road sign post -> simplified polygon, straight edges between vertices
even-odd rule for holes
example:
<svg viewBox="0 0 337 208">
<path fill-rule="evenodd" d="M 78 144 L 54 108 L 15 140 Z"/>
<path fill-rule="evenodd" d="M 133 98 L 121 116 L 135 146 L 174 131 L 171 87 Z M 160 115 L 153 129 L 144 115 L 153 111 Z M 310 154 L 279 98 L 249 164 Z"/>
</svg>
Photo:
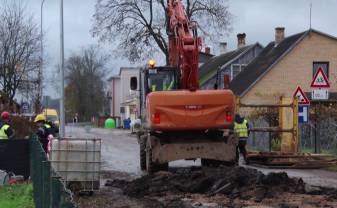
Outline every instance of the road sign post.
<svg viewBox="0 0 337 208">
<path fill-rule="evenodd" d="M 293 96 L 295 98 L 297 98 L 298 102 L 298 123 L 300 124 L 307 123 L 309 120 L 309 113 L 308 108 L 309 110 L 310 101 L 309 99 L 303 91 L 301 87 L 299 86 L 298 86 Z"/>
<path fill-rule="evenodd" d="M 315 153 L 321 152 L 320 151 L 320 141 L 318 137 L 317 136 L 317 128 L 318 130 L 317 123 L 318 122 L 317 115 L 317 107 L 319 107 L 319 100 L 328 100 L 329 98 L 329 93 L 328 88 L 330 88 L 330 84 L 326 74 L 324 72 L 322 68 L 323 67 L 319 67 L 313 79 L 311 84 L 311 88 L 313 88 L 312 93 L 312 100 L 318 100 L 318 106 L 316 103 L 315 108 L 315 131 L 314 133 L 315 137 L 314 141 L 315 145 Z"/>
</svg>

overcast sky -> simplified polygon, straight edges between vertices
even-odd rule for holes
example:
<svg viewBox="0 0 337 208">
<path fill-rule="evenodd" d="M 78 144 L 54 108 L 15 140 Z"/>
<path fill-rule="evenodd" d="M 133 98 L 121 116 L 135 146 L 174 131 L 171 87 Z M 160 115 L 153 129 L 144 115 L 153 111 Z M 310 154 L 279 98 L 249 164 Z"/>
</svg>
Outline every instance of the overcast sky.
<svg viewBox="0 0 337 208">
<path fill-rule="evenodd" d="M 244 32 L 247 34 L 246 42 L 249 44 L 259 42 L 265 46 L 266 44 L 274 39 L 274 28 L 278 26 L 285 27 L 286 36 L 300 32 L 309 29 L 309 10 L 311 1 L 313 6 L 312 11 L 312 27 L 316 29 L 337 37 L 337 26 L 336 22 L 337 18 L 337 0 L 244 0 L 229 0 L 228 2 L 230 11 L 233 15 L 233 29 L 229 36 L 223 41 L 228 42 L 229 49 L 234 49 L 236 46 L 236 34 Z M 92 17 L 96 0 L 64 0 L 65 54 L 66 59 L 72 53 L 89 44 L 94 44 L 98 43 L 96 39 L 92 38 L 89 32 L 92 24 Z M 59 61 L 59 0 L 45 0 L 43 20 L 44 20 L 43 26 L 45 33 L 45 51 L 48 58 L 48 64 L 45 68 L 45 75 L 48 81 L 55 78 L 56 70 L 55 66 Z M 28 8 L 36 17 L 36 21 L 40 22 L 40 10 L 41 0 L 20 0 L 26 3 Z M 114 60 L 111 69 L 111 74 L 118 72 L 119 66 L 131 66 L 126 60 Z M 57 97 L 51 87 L 47 83 L 47 89 L 44 93 Z M 212 46 L 212 52 L 218 52 L 217 46 L 209 43 L 204 44 Z M 8 0 L 12 2 L 17 0 Z"/>
</svg>

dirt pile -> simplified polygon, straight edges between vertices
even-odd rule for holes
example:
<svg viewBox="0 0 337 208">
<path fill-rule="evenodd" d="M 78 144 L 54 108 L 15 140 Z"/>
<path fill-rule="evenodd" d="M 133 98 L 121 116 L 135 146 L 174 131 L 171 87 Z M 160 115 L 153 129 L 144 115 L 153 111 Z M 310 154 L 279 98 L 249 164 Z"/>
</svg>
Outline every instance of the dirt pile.
<svg viewBox="0 0 337 208">
<path fill-rule="evenodd" d="M 205 194 L 208 196 L 213 196 L 217 194 L 222 194 L 232 199 L 253 200 L 259 202 L 266 198 L 273 198 L 283 193 L 312 194 L 328 194 L 332 199 L 337 199 L 337 191 L 333 189 L 326 189 L 317 187 L 313 187 L 306 184 L 300 179 L 289 178 L 286 173 L 272 173 L 265 175 L 257 170 L 238 167 L 224 167 L 215 169 L 201 169 L 193 171 L 189 170 L 174 172 L 160 172 L 153 175 L 147 175 L 133 181 L 129 182 L 121 180 L 108 181 L 106 185 L 117 187 L 123 190 L 125 194 L 132 197 L 139 198 L 146 196 L 154 196 L 158 197 L 167 195 L 167 193 L 176 194 L 192 193 L 195 194 Z"/>
</svg>

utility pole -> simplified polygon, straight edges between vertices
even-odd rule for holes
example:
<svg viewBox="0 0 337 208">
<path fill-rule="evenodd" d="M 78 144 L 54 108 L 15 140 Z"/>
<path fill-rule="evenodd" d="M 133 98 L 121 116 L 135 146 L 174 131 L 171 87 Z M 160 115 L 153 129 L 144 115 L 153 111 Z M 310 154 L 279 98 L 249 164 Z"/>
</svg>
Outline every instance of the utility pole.
<svg viewBox="0 0 337 208">
<path fill-rule="evenodd" d="M 309 28 L 311 31 L 312 23 L 312 1 L 310 4 L 310 24 Z"/>
<path fill-rule="evenodd" d="M 60 108 L 60 137 L 63 138 L 65 137 L 65 121 L 64 102 L 64 34 L 63 15 L 63 0 L 60 0 L 60 60 L 61 74 L 60 79 L 61 77 L 61 89 Z"/>
</svg>

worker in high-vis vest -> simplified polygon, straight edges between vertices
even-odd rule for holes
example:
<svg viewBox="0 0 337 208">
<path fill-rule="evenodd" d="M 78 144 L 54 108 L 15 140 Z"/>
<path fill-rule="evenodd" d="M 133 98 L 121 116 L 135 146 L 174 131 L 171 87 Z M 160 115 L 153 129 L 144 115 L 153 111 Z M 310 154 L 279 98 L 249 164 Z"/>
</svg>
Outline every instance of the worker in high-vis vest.
<svg viewBox="0 0 337 208">
<path fill-rule="evenodd" d="M 239 155 L 240 153 L 243 154 L 244 159 L 246 162 L 247 164 L 247 152 L 246 148 L 247 140 L 249 136 L 249 125 L 247 120 L 243 117 L 242 117 L 238 114 L 236 114 L 235 117 L 234 130 L 235 134 L 239 137 L 239 142 L 237 148 L 237 162 L 239 159 Z"/>
<path fill-rule="evenodd" d="M 169 85 L 166 80 L 165 80 L 163 84 L 163 91 L 168 91 L 172 90 L 174 84 L 174 80 L 173 79 L 170 83 L 169 81 Z"/>
<path fill-rule="evenodd" d="M 54 135 L 54 132 L 52 126 L 46 122 L 46 117 L 42 114 L 40 114 L 36 116 L 34 121 L 36 124 L 38 128 L 37 132 L 36 133 L 38 136 L 43 148 L 47 154 L 48 145 L 49 139 L 48 141 L 48 136 L 50 135 Z"/>
<path fill-rule="evenodd" d="M 151 92 L 155 92 L 157 87 L 155 84 L 153 85 L 151 85 Z"/>
<path fill-rule="evenodd" d="M 10 113 L 6 111 L 5 111 L 1 113 L 1 120 L 0 137 L 1 141 L 3 139 L 10 139 L 14 138 L 14 130 L 11 128 L 10 123 Z"/>
</svg>

